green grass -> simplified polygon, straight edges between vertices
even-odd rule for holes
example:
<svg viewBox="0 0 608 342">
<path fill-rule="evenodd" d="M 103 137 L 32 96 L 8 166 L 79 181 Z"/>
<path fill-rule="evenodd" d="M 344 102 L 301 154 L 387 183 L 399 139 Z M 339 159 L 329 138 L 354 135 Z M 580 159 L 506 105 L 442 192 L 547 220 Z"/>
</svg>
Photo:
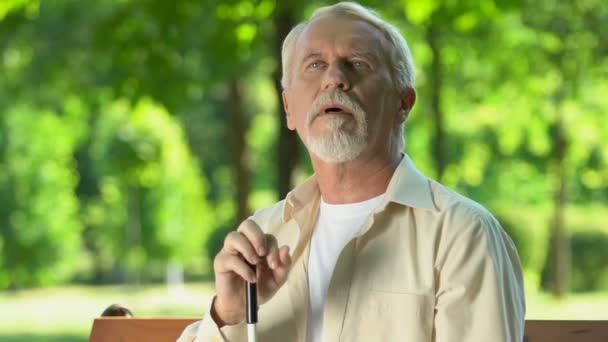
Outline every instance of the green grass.
<svg viewBox="0 0 608 342">
<path fill-rule="evenodd" d="M 608 307 L 608 291 L 585 293 L 570 293 L 564 298 L 556 298 L 549 294 L 540 291 L 536 285 L 539 284 L 539 276 L 531 272 L 525 272 L 526 310 L 526 319 L 567 320 L 608 320 L 608 311 L 604 309 Z"/>
<path fill-rule="evenodd" d="M 24 290 L 15 293 L 9 292 L 0 292 L 0 341 L 26 341 L 30 342 L 55 341 L 70 342 L 87 341 L 94 318 L 99 316 L 106 307 L 114 303 L 119 303 L 129 307 L 136 316 L 200 316 L 204 313 L 213 293 L 211 283 L 186 284 L 183 289 L 170 290 L 161 285 L 136 287 L 120 286 L 69 286 L 45 289 Z"/>
<path fill-rule="evenodd" d="M 93 320 L 108 306 L 113 303 L 120 303 L 130 308 L 136 316 L 200 316 L 204 313 L 213 293 L 212 284 L 208 283 L 186 284 L 181 290 L 170 290 L 161 285 L 136 287 L 120 286 L 69 286 L 46 289 L 35 289 L 16 292 L 0 292 L 0 341 L 13 342 L 82 342 L 87 341 Z M 608 307 L 608 292 L 585 294 L 572 294 L 562 300 L 557 300 L 549 295 L 536 291 L 532 285 L 535 281 L 532 276 L 527 275 L 527 319 L 599 319 L 608 320 L 608 311 L 602 309 Z"/>
</svg>

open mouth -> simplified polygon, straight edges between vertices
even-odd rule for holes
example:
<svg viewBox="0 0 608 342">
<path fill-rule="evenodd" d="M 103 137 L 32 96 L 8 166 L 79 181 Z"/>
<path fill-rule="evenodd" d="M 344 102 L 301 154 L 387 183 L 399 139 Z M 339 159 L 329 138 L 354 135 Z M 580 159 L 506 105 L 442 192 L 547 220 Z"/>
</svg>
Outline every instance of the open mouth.
<svg viewBox="0 0 608 342">
<path fill-rule="evenodd" d="M 332 115 L 351 115 L 352 117 L 352 113 L 349 108 L 346 107 L 338 104 L 329 104 L 327 105 L 322 107 L 320 111 L 317 114 L 317 116 Z"/>
</svg>

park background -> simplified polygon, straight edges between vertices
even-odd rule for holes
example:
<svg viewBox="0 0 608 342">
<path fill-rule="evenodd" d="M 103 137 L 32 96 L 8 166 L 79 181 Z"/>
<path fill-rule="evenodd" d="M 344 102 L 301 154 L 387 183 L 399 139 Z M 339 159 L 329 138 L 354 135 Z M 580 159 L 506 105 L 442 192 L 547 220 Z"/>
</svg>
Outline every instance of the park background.
<svg viewBox="0 0 608 342">
<path fill-rule="evenodd" d="M 309 15 L 321 2 L 262 0 L 252 1 L 188 0 L 0 0 L 0 341 L 86 341 L 92 320 L 115 301 L 130 307 L 137 316 L 163 315 L 200 316 L 213 295 L 211 261 L 226 234 L 253 211 L 277 201 L 312 172 L 305 151 L 293 133 L 285 129 L 279 91 L 281 41 L 292 26 Z M 518 247 L 525 271 L 528 319 L 608 319 L 608 41 L 608 3 L 602 0 L 478 0 L 364 1 L 397 26 L 409 41 L 416 65 L 418 101 L 406 125 L 406 149 L 421 171 L 485 205 L 498 217 Z"/>
</svg>

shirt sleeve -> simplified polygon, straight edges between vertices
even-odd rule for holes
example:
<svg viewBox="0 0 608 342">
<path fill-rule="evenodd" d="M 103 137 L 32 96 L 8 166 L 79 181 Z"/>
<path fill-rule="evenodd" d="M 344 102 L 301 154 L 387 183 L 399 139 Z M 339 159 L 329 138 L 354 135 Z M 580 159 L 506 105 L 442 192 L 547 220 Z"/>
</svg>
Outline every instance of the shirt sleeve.
<svg viewBox="0 0 608 342">
<path fill-rule="evenodd" d="M 187 326 L 177 340 L 177 342 L 232 342 L 245 341 L 246 331 L 245 323 L 240 323 L 236 325 L 226 326 L 219 328 L 213 319 L 210 312 L 215 296 L 204 315 L 202 320 L 193 323 Z"/>
<path fill-rule="evenodd" d="M 484 210 L 471 210 L 466 209 L 448 215 L 439 244 L 435 266 L 436 278 L 436 297 L 434 327 L 434 341 L 439 342 L 457 341 L 480 342 L 492 341 L 499 342 L 519 342 L 523 341 L 525 318 L 525 304 L 521 266 L 519 258 L 513 242 L 493 216 Z"/>
</svg>

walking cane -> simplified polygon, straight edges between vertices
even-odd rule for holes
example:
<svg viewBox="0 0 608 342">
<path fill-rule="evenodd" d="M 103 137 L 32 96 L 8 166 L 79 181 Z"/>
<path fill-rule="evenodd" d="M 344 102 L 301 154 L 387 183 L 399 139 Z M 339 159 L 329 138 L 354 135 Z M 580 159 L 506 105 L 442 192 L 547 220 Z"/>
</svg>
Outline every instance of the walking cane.
<svg viewBox="0 0 608 342">
<path fill-rule="evenodd" d="M 248 338 L 248 342 L 257 342 L 256 333 L 256 325 L 258 321 L 257 287 L 257 283 L 246 282 L 246 303 L 247 311 L 246 318 L 247 322 Z M 249 264 L 253 270 L 255 275 L 256 269 L 255 265 Z"/>
</svg>

